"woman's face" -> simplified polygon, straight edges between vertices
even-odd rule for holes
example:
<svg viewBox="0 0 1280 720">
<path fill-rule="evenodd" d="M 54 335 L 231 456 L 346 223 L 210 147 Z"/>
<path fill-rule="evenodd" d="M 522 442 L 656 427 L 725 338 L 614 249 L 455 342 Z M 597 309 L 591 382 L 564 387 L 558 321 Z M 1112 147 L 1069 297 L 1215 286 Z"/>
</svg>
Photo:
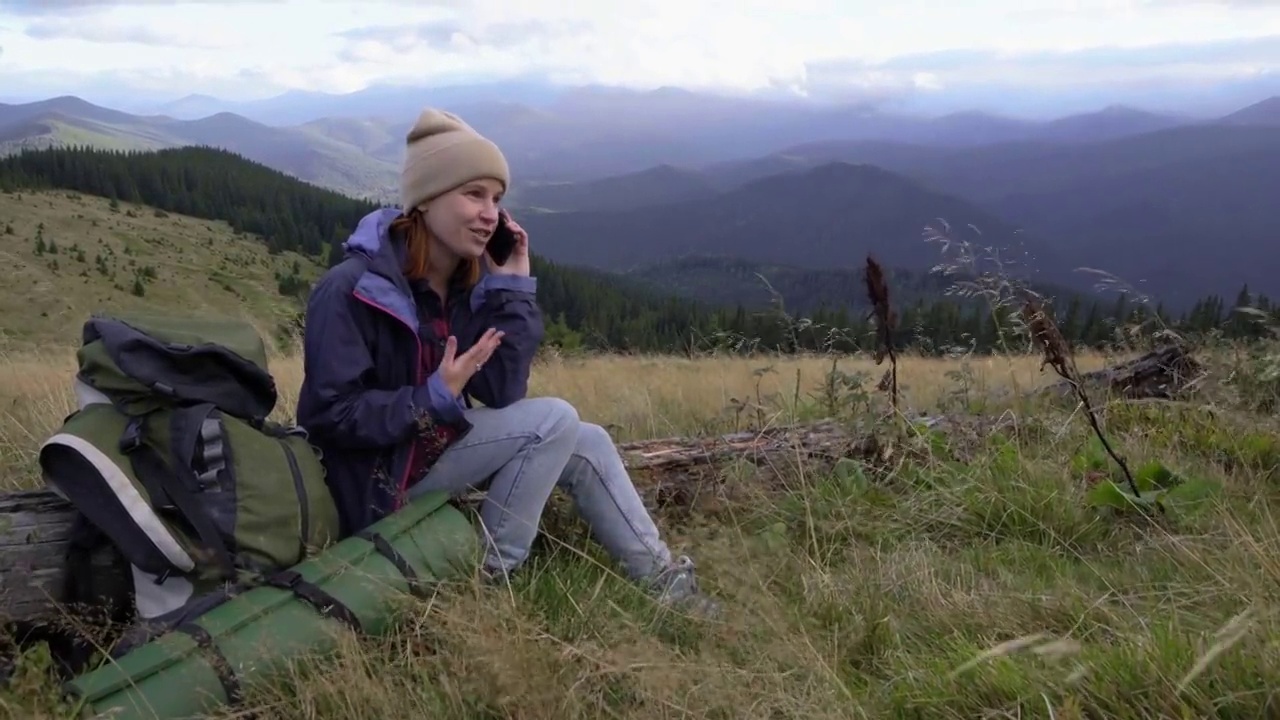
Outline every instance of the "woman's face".
<svg viewBox="0 0 1280 720">
<path fill-rule="evenodd" d="M 502 196 L 502 184 L 495 179 L 481 179 L 464 184 L 432 200 L 426 205 L 425 220 L 431 233 L 441 245 L 462 259 L 479 258 L 483 253 L 486 245 L 497 226 L 499 202 Z"/>
</svg>

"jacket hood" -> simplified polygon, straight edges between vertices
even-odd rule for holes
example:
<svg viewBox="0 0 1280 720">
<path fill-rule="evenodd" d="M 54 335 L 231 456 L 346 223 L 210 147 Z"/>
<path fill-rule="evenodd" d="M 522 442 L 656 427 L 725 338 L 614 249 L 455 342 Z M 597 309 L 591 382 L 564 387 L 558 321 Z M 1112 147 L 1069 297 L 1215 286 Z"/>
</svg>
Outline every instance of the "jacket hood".
<svg viewBox="0 0 1280 720">
<path fill-rule="evenodd" d="M 396 239 L 390 235 L 390 224 L 402 214 L 397 208 L 381 208 L 368 214 L 361 219 L 355 230 L 343 244 L 345 255 L 349 258 L 354 252 L 370 258 L 370 269 L 392 281 L 400 289 L 412 296 L 413 284 L 405 279 L 403 271 L 406 255 L 406 246 L 403 240 Z M 482 262 L 481 277 L 489 274 Z M 419 289 L 426 289 L 425 282 Z"/>
<path fill-rule="evenodd" d="M 356 293 L 372 304 L 397 317 L 414 330 L 418 327 L 417 315 L 414 305 L 412 289 L 402 270 L 405 250 L 402 242 L 392 237 L 390 233 L 390 225 L 401 213 L 397 208 L 381 208 L 364 216 L 343 246 L 346 257 L 360 255 L 369 258 L 369 269 L 357 280 Z"/>
<path fill-rule="evenodd" d="M 347 240 L 343 244 L 343 250 L 348 257 L 354 253 L 362 254 L 370 259 L 370 267 L 378 273 L 398 284 L 403 275 L 402 271 L 404 251 L 403 243 L 397 242 L 389 235 L 390 224 L 402 214 L 398 208 L 379 208 L 363 217 Z"/>
</svg>

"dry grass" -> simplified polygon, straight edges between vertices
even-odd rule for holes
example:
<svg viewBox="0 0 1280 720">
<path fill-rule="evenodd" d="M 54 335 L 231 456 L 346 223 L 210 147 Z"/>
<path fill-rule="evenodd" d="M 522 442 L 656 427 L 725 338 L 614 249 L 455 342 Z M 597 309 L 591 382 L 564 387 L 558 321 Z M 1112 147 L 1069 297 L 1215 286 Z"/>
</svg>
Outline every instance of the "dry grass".
<svg viewBox="0 0 1280 720">
<path fill-rule="evenodd" d="M 256 688 L 250 697 L 263 718 L 501 717 L 920 718 L 1062 718 L 1273 717 L 1280 712 L 1280 621 L 1275 612 L 1275 588 L 1280 585 L 1280 507 L 1275 492 L 1280 454 L 1273 419 L 1216 412 L 1193 404 L 1109 404 L 1100 409 L 1110 438 L 1138 463 L 1156 458 L 1180 473 L 1217 482 L 1223 490 L 1206 504 L 1176 508 L 1161 524 L 1109 516 L 1085 503 L 1090 431 L 1071 406 L 1003 407 L 1012 428 L 992 436 L 934 438 L 885 474 L 850 466 L 822 476 L 798 467 L 785 494 L 750 483 L 712 519 L 662 518 L 674 548 L 698 559 L 705 585 L 728 602 L 728 618 L 712 624 L 661 612 L 618 578 L 575 520 L 560 509 L 550 511 L 536 556 L 510 589 L 467 586 L 416 606 L 388 638 L 350 643 L 334 657 L 299 660 L 293 675 Z M 734 400 L 758 402 L 767 422 L 823 414 L 815 394 L 831 366 L 831 359 L 593 357 L 545 360 L 535 371 L 534 394 L 557 394 L 577 404 L 584 418 L 610 426 L 619 439 L 724 430 L 757 422 L 754 410 L 733 414 Z M 5 472 L 29 486 L 33 448 L 70 409 L 71 356 L 8 356 L 0 367 L 0 454 Z M 904 409 L 928 410 L 967 402 L 1001 388 L 1028 388 L 1055 380 L 1035 356 L 976 358 L 967 362 L 899 357 Z M 48 684 L 24 679 L 0 697 L 0 711 L 19 717 L 58 717 Z M 299 380 L 296 358 L 273 359 L 287 413 Z M 882 371 L 868 358 L 843 358 L 840 370 L 866 370 L 868 390 Z M 1105 363 L 1095 356 L 1077 359 L 1083 373 Z"/>
<path fill-rule="evenodd" d="M 806 405 L 833 364 L 828 357 L 782 358 L 707 358 L 694 360 L 655 356 L 590 356 L 578 358 L 549 357 L 538 366 L 531 382 L 531 394 L 561 396 L 576 405 L 584 419 L 607 426 L 618 440 L 733 431 L 762 414 L 803 420 Z M 76 368 L 72 347 L 0 355 L 0 489 L 28 488 L 38 481 L 33 472 L 36 449 L 75 407 L 72 384 Z M 946 375 L 961 366 L 954 360 L 906 356 L 899 359 L 909 406 L 932 411 L 956 391 L 956 383 Z M 976 396 L 1003 388 L 1029 388 L 1045 382 L 1036 357 L 1035 356 L 972 358 L 970 392 Z M 271 358 L 271 368 L 281 390 L 276 416 L 286 418 L 292 413 L 302 378 L 301 357 L 291 354 Z M 846 373 L 864 372 L 871 381 L 880 374 L 871 358 L 860 356 L 837 359 L 838 367 Z M 1081 361 L 1084 372 L 1106 364 L 1105 357 L 1096 354 Z M 750 408 L 735 413 L 735 399 L 764 406 L 760 414 Z"/>
</svg>

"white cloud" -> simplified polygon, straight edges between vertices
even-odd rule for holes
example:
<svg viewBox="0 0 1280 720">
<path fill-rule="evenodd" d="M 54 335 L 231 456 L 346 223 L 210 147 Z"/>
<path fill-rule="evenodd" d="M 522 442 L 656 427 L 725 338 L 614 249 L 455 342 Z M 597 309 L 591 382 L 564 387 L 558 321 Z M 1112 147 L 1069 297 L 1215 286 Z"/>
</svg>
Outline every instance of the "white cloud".
<svg viewBox="0 0 1280 720">
<path fill-rule="evenodd" d="M 1200 77 L 1280 70 L 1280 57 L 1270 50 L 1238 44 L 1237 39 L 1280 35 L 1280 14 L 1274 2 L 1194 0 L 970 0 L 948 4 L 930 0 L 796 0 L 785 7 L 766 0 L 628 0 L 624 2 L 567 3 L 556 0 L 470 0 L 355 2 L 212 0 L 165 3 L 146 0 L 45 3 L 0 1 L 0 11 L 9 15 L 0 62 L 0 86 L 27 88 L 39 77 L 48 96 L 95 82 L 130 83 L 175 95 L 202 92 L 234 98 L 258 97 L 292 88 L 346 93 L 376 82 L 422 82 L 539 75 L 562 81 L 648 87 L 666 85 L 747 90 L 784 87 L 830 91 L 892 92 L 925 90 L 977 82 L 1046 84 L 1144 77 Z M 1177 42 L 1217 48 L 1218 56 L 1176 46 Z"/>
<path fill-rule="evenodd" d="M 284 0 L 0 0 L 0 9 L 16 15 L 37 16 L 65 16 L 71 14 L 81 15 L 115 7 L 192 5 L 209 4 L 222 5 L 265 4 Z"/>
<path fill-rule="evenodd" d="M 230 33 L 214 34 L 186 27 L 168 29 L 144 24 L 124 24 L 108 21 L 87 23 L 63 16 L 41 20 L 28 24 L 24 31 L 27 37 L 37 40 L 75 40 L 101 44 L 113 44 L 128 43 L 148 46 L 176 48 L 211 49 L 231 48 L 239 44 Z"/>
</svg>

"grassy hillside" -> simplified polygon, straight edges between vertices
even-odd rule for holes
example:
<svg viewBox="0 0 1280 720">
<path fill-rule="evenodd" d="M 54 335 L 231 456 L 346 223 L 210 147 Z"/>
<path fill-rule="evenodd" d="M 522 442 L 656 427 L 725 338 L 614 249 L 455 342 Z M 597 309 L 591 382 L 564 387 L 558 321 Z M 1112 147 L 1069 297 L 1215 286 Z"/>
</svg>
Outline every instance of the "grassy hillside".
<svg viewBox="0 0 1280 720">
<path fill-rule="evenodd" d="M 302 252 L 312 258 L 332 260 L 341 255 L 341 244 L 362 217 L 376 206 L 301 182 L 280 172 L 219 149 L 184 148 L 124 153 L 85 149 L 32 151 L 0 159 L 0 188 L 18 193 L 34 189 L 78 191 L 142 204 L 170 213 L 177 212 L 225 223 L 239 232 L 259 235 L 269 250 Z M 539 279 L 539 301 L 549 320 L 549 338 L 578 346 L 583 339 L 590 346 L 647 350 L 675 348 L 687 339 L 690 328 L 708 329 L 717 319 L 693 304 L 619 283 L 617 278 L 556 265 L 534 255 L 534 270 Z"/>
<path fill-rule="evenodd" d="M 1045 382 L 1038 358 L 1019 356 L 956 361 L 903 358 L 900 373 L 911 407 L 983 410 L 952 432 L 904 440 L 886 463 L 844 462 L 834 470 L 801 459 L 769 469 L 731 463 L 703 476 L 702 492 L 658 510 L 660 526 L 675 551 L 695 557 L 703 586 L 727 603 L 723 621 L 707 621 L 662 611 L 622 580 L 558 492 L 548 508 L 532 559 L 508 588 L 463 581 L 443 587 L 427 601 L 408 599 L 400 622 L 382 639 L 345 637 L 329 657 L 295 656 L 279 678 L 249 689 L 247 702 L 261 717 L 360 720 L 407 717 L 520 718 L 999 718 L 1269 718 L 1280 701 L 1280 617 L 1277 613 L 1280 451 L 1275 417 L 1239 411 L 1220 383 L 1233 369 L 1229 353 L 1211 353 L 1212 373 L 1201 394 L 1182 404 L 1138 404 L 1097 398 L 1113 445 L 1134 467 L 1156 460 L 1212 489 L 1198 501 L 1171 505 L 1167 518 L 1148 520 L 1090 505 L 1088 489 L 1108 472 L 1073 401 L 1058 405 L 980 405 L 990 391 Z M 829 411 L 818 399 L 826 369 L 879 374 L 868 358 L 600 358 L 549 361 L 534 370 L 533 393 L 564 397 L 620 440 L 734 429 L 731 400 L 761 398 L 766 421 L 779 424 Z M 47 355 L 0 359 L 0 401 L 26 415 L 0 416 L 0 454 L 26 458 L 70 403 L 67 357 Z M 33 653 L 0 701 L 11 717 L 70 717 Z M 275 362 L 288 408 L 299 378 L 296 358 Z M 883 399 L 873 392 L 876 411 L 853 405 L 851 419 L 874 423 Z M 1080 357 L 1081 371 L 1095 369 L 1104 358 Z M 653 488 L 654 476 L 636 470 L 640 486 Z M 757 427 L 752 416 L 737 428 Z"/>
<path fill-rule="evenodd" d="M 280 294 L 277 273 L 290 277 L 296 269 L 303 281 L 311 281 L 321 270 L 315 261 L 291 251 L 271 255 L 261 237 L 237 233 L 224 222 L 198 219 L 130 203 L 114 203 L 104 198 L 67 191 L 20 191 L 0 194 L 0 262 L 9 266 L 0 293 L 0 347 L 7 351 L 22 347 L 78 344 L 82 322 L 93 312 L 158 306 L 183 312 L 249 317 L 268 337 L 300 307 L 297 299 Z"/>
<path fill-rule="evenodd" d="M 335 128 L 322 123 L 296 128 L 271 127 L 230 113 L 221 113 L 197 120 L 177 120 L 164 116 L 137 116 L 100 107 L 73 97 L 61 97 L 22 105 L 0 105 L 0 156 L 29 149 L 84 146 L 112 150 L 145 150 L 200 145 L 225 149 L 312 183 L 359 197 L 385 197 L 394 191 L 399 166 L 394 161 L 371 153 L 340 123 Z"/>
<path fill-rule="evenodd" d="M 0 155 L 29 150 L 62 147 L 86 146 L 112 150 L 145 150 L 158 149 L 166 145 L 163 139 L 118 133 L 111 127 L 53 115 L 37 119 L 0 126 Z"/>
</svg>

